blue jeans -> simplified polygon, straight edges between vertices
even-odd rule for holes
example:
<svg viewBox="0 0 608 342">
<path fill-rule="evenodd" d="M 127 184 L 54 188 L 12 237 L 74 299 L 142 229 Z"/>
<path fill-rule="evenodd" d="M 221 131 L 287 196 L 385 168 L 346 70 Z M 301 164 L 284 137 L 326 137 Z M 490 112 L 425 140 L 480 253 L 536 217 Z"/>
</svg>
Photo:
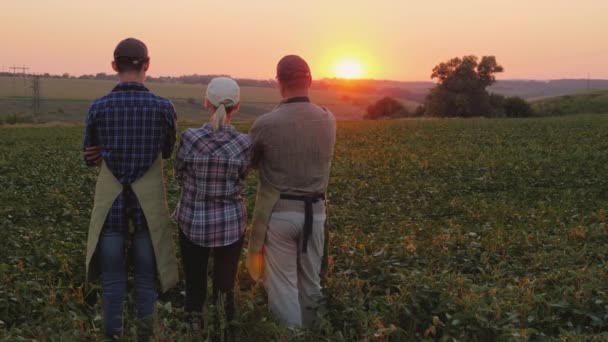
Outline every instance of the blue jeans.
<svg viewBox="0 0 608 342">
<path fill-rule="evenodd" d="M 129 235 L 127 232 L 113 231 L 105 228 L 101 233 L 98 250 L 102 275 L 104 332 L 106 337 L 121 336 L 122 330 L 123 305 L 126 297 L 127 281 L 126 250 Z M 147 228 L 138 228 L 134 234 L 130 248 L 132 249 L 135 274 L 135 289 L 136 315 L 138 320 L 149 317 L 153 314 L 156 300 L 156 267 L 154 251 L 149 232 Z"/>
</svg>

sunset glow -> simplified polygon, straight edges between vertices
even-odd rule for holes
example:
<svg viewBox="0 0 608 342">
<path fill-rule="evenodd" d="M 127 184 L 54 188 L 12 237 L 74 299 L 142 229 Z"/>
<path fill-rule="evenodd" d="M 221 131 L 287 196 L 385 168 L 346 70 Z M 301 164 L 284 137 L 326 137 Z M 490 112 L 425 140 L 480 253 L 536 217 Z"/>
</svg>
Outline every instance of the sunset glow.
<svg viewBox="0 0 608 342">
<path fill-rule="evenodd" d="M 141 39 L 148 45 L 152 62 L 150 75 L 227 74 L 237 77 L 267 79 L 274 77 L 277 61 L 286 54 L 298 54 L 305 58 L 310 65 L 314 79 L 332 77 L 407 80 L 429 80 L 432 68 L 438 63 L 457 56 L 472 55 L 495 55 L 506 71 L 499 78 L 544 79 L 565 78 L 608 78 L 608 70 L 605 65 L 608 55 L 604 37 L 608 27 L 605 15 L 608 11 L 608 0 L 588 0 L 582 4 L 565 0 L 499 0 L 489 3 L 483 0 L 472 0 L 463 2 L 355 1 L 341 0 L 329 1 L 313 0 L 295 3 L 275 0 L 223 2 L 215 1 L 175 0 L 169 5 L 160 0 L 150 0 L 136 11 L 118 0 L 96 1 L 55 0 L 51 1 L 20 0 L 7 2 L 0 13 L 0 40 L 4 43 L 0 60 L 0 71 L 9 71 L 10 66 L 28 66 L 30 72 L 61 74 L 65 72 L 75 75 L 103 72 L 112 73 L 110 63 L 115 45 L 122 39 L 131 36 Z M 44 26 L 44 36 L 39 28 Z"/>
<path fill-rule="evenodd" d="M 361 78 L 363 71 L 362 67 L 360 63 L 354 60 L 345 60 L 337 63 L 335 67 L 335 76 L 339 78 L 350 79 L 354 79 Z"/>
</svg>

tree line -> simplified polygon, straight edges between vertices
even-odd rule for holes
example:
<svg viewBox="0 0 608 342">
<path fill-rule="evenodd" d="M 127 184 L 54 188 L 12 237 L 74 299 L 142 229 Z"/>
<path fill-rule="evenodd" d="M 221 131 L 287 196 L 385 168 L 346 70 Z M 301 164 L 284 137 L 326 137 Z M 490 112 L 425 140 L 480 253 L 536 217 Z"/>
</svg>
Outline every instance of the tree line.
<svg viewBox="0 0 608 342">
<path fill-rule="evenodd" d="M 498 64 L 494 56 L 484 56 L 480 59 L 472 55 L 453 58 L 446 62 L 442 62 L 433 68 L 431 78 L 438 80 L 436 85 L 425 98 L 423 104 L 413 111 L 409 110 L 398 101 L 390 97 L 384 97 L 368 107 L 364 119 L 372 119 L 410 117 L 526 117 L 535 115 L 532 108 L 522 97 L 508 97 L 488 92 L 487 88 L 496 82 L 495 74 L 505 71 L 503 67 Z"/>
</svg>

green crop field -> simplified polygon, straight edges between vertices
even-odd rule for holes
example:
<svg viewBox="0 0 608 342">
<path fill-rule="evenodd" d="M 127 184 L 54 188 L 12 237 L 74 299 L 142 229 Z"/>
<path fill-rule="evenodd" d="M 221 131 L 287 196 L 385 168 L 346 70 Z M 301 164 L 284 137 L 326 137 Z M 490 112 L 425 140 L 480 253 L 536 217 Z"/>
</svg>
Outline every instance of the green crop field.
<svg viewBox="0 0 608 342">
<path fill-rule="evenodd" d="M 89 106 L 93 100 L 106 94 L 115 86 L 117 82 L 94 80 L 41 78 L 41 114 L 36 120 L 42 122 L 56 121 L 71 122 L 83 122 Z M 198 85 L 175 83 L 157 83 L 151 82 L 146 85 L 158 95 L 171 99 L 175 106 L 180 121 L 195 122 L 204 120 L 205 115 L 202 111 L 202 100 L 207 87 L 203 85 Z M 31 80 L 9 77 L 0 77 L 0 107 L 2 111 L 0 115 L 0 122 L 8 115 L 16 114 L 28 121 L 32 121 L 32 99 Z M 332 90 L 325 91 L 313 90 L 310 97 L 320 105 L 330 107 L 336 116 L 342 119 L 357 119 L 363 116 L 366 106 L 380 97 L 375 95 L 354 95 Z M 280 95 L 277 89 L 258 87 L 241 87 L 242 102 L 240 118 L 251 119 L 271 110 L 280 102 Z M 416 103 L 404 101 L 410 107 L 414 107 Z"/>
<path fill-rule="evenodd" d="M 331 262 L 328 277 L 324 280 L 327 310 L 320 313 L 320 324 L 313 331 L 289 331 L 279 327 L 268 312 L 262 287 L 250 283 L 243 265 L 239 268 L 237 335 L 238 341 L 299 340 L 322 341 L 381 341 L 608 340 L 608 115 L 524 119 L 414 120 L 371 122 L 340 122 L 330 185 Z M 85 168 L 79 156 L 82 127 L 30 127 L 0 129 L 0 340 L 101 341 L 101 301 L 88 305 L 83 294 L 85 243 L 96 175 L 96 170 Z M 158 341 L 192 340 L 184 326 L 183 297 L 184 287 L 183 283 L 158 300 Z M 174 208 L 179 191 L 166 162 L 170 207 Z M 245 193 L 248 209 L 252 208 L 255 192 L 255 174 L 250 175 Z M 132 320 L 127 320 L 127 339 L 133 340 Z M 218 328 L 212 318 L 205 334 Z"/>
</svg>

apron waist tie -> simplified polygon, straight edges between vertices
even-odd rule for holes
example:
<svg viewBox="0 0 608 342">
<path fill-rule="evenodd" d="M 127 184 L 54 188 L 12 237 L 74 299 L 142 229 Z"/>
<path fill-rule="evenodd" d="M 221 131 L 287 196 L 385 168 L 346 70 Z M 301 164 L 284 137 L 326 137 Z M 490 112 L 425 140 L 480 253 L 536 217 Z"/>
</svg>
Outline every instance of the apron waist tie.
<svg viewBox="0 0 608 342">
<path fill-rule="evenodd" d="M 129 222 L 131 218 L 134 207 L 132 200 L 136 197 L 134 192 L 130 184 L 123 184 L 123 189 L 122 193 L 123 199 L 123 223 L 124 223 L 123 227 L 129 227 Z"/>
<path fill-rule="evenodd" d="M 325 194 L 298 195 L 280 194 L 280 199 L 301 201 L 305 203 L 305 220 L 303 230 L 303 241 L 302 252 L 307 254 L 307 246 L 309 238 L 312 234 L 313 204 L 325 199 Z"/>
</svg>

